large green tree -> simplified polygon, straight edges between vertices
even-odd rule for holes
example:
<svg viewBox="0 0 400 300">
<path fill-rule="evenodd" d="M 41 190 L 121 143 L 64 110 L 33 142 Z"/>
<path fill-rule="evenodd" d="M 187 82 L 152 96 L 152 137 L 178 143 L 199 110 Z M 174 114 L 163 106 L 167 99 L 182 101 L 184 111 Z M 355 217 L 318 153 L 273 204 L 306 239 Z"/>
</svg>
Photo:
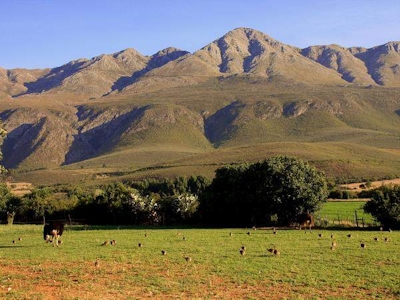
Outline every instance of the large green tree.
<svg viewBox="0 0 400 300">
<path fill-rule="evenodd" d="M 297 215 L 306 212 L 313 212 L 319 209 L 326 200 L 328 193 L 327 182 L 324 174 L 308 163 L 297 158 L 285 156 L 276 156 L 255 164 L 221 168 L 217 170 L 215 178 L 201 198 L 201 212 L 205 221 L 217 224 L 239 226 L 268 224 L 273 216 L 277 217 L 279 224 L 286 225 L 293 221 Z"/>
<path fill-rule="evenodd" d="M 298 158 L 286 156 L 277 156 L 269 159 L 250 168 L 250 172 L 262 172 L 258 189 L 263 197 L 264 202 L 272 202 L 271 206 L 273 211 L 277 215 L 280 225 L 286 225 L 295 220 L 297 215 L 307 212 L 312 213 L 320 209 L 322 205 L 327 199 L 328 191 L 327 182 L 324 174 L 308 163 Z"/>
</svg>

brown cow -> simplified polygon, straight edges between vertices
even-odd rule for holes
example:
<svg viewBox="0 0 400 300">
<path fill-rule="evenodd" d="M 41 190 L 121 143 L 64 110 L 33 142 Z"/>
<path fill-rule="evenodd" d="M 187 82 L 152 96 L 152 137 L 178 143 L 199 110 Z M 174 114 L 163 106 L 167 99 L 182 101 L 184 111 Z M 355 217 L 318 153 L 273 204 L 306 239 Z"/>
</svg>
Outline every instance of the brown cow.
<svg viewBox="0 0 400 300">
<path fill-rule="evenodd" d="M 310 233 L 313 225 L 314 227 L 314 218 L 312 214 L 308 213 L 302 213 L 297 216 L 296 219 L 295 223 L 299 224 L 299 229 L 300 231 L 303 226 L 305 229 L 306 232 L 308 226 Z"/>
</svg>

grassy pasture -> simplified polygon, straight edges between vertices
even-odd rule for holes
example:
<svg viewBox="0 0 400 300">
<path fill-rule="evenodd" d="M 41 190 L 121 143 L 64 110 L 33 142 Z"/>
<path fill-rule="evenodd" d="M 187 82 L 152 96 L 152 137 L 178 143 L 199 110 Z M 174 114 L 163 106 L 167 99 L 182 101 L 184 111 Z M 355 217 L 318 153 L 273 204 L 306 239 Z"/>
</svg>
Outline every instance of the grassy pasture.
<svg viewBox="0 0 400 300">
<path fill-rule="evenodd" d="M 329 201 L 325 203 L 322 209 L 316 215 L 317 218 L 323 219 L 327 221 L 329 226 L 336 225 L 348 225 L 355 226 L 354 217 L 356 210 L 357 212 L 357 218 L 363 218 L 365 226 L 372 226 L 376 223 L 371 215 L 364 212 L 363 207 L 366 201 L 360 200 L 344 200 L 342 201 Z M 362 226 L 360 220 L 359 222 L 359 226 Z"/>
<path fill-rule="evenodd" d="M 43 242 L 41 225 L 2 225 L 0 229 L 0 298 L 8 299 L 207 299 L 397 299 L 400 295 L 399 279 L 400 261 L 400 232 L 359 231 L 351 230 L 315 230 L 311 233 L 297 230 L 277 230 L 277 235 L 270 229 L 201 229 L 167 228 L 68 227 L 62 238 L 63 244 L 57 248 Z M 274 256 L 266 250 L 275 247 L 281 252 L 280 256 Z M 116 239 L 117 245 L 101 246 L 102 242 Z M 246 254 L 241 256 L 238 249 L 242 246 L 246 246 Z M 333 240 L 338 244 L 335 250 L 330 249 Z M 360 241 L 366 242 L 367 247 L 361 250 Z M 189 263 L 183 258 L 189 255 L 192 259 Z M 166 250 L 168 255 L 161 255 L 161 250 Z M 97 257 L 100 266 L 94 266 Z M 388 236 L 388 243 L 382 240 Z M 138 247 L 139 241 L 144 247 Z M 351 239 L 346 236 L 352 234 Z"/>
</svg>

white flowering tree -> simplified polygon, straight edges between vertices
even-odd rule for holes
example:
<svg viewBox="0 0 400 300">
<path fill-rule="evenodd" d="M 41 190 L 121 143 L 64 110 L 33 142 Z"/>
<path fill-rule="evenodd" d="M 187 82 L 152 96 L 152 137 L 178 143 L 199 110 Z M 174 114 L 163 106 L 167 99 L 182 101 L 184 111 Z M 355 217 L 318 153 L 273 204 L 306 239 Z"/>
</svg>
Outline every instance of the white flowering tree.
<svg viewBox="0 0 400 300">
<path fill-rule="evenodd" d="M 196 212 L 199 205 L 198 196 L 195 194 L 187 193 L 186 193 L 179 195 L 176 199 L 176 204 L 177 212 L 183 220 L 189 219 Z"/>
</svg>

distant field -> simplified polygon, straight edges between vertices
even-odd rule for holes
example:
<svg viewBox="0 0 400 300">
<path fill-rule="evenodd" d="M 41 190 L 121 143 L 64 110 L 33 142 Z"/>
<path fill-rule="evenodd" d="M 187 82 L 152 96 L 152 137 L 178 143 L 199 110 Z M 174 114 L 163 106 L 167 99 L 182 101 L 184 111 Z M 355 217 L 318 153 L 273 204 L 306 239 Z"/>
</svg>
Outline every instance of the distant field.
<svg viewBox="0 0 400 300">
<path fill-rule="evenodd" d="M 394 232 L 314 230 L 311 234 L 296 230 L 278 230 L 275 236 L 270 229 L 251 231 L 247 229 L 121 228 L 113 227 L 68 227 L 62 238 L 63 242 L 59 249 L 43 242 L 42 226 L 32 225 L 2 225 L 0 229 L 0 297 L 6 299 L 212 299 L 399 299 L 400 289 L 397 281 L 400 262 L 400 232 Z M 117 245 L 101 246 L 102 242 L 116 239 Z M 275 247 L 281 255 L 275 256 L 266 250 Z M 245 255 L 241 256 L 238 249 L 242 246 L 246 247 Z M 330 250 L 332 241 L 338 243 L 334 250 Z M 365 249 L 360 248 L 360 240 L 367 244 Z M 167 255 L 161 255 L 161 250 L 167 251 Z M 184 257 L 190 257 L 192 261 L 186 261 Z M 100 266 L 94 266 L 97 258 Z M 374 236 L 380 240 L 374 242 Z M 138 247 L 139 241 L 144 247 Z M 384 242 L 386 236 L 390 241 Z M 352 234 L 351 239 L 346 236 Z"/>
<path fill-rule="evenodd" d="M 366 226 L 371 226 L 376 225 L 376 223 L 371 215 L 367 214 L 363 211 L 363 207 L 366 201 L 351 201 L 348 200 L 344 201 L 329 201 L 325 203 L 321 211 L 319 211 L 316 215 L 317 218 L 327 221 L 330 226 L 342 225 L 347 226 L 356 226 L 355 217 L 355 210 L 357 213 L 357 218 L 363 218 L 364 224 Z M 362 226 L 362 222 L 363 221 L 359 220 L 359 226 Z"/>
<path fill-rule="evenodd" d="M 383 185 L 399 185 L 400 183 L 400 178 L 395 178 L 397 179 L 385 180 L 371 182 L 371 188 L 375 188 L 379 187 Z M 351 184 L 345 184 L 341 186 L 344 188 L 354 191 L 360 191 L 363 189 L 359 186 L 363 183 L 353 183 Z"/>
</svg>

